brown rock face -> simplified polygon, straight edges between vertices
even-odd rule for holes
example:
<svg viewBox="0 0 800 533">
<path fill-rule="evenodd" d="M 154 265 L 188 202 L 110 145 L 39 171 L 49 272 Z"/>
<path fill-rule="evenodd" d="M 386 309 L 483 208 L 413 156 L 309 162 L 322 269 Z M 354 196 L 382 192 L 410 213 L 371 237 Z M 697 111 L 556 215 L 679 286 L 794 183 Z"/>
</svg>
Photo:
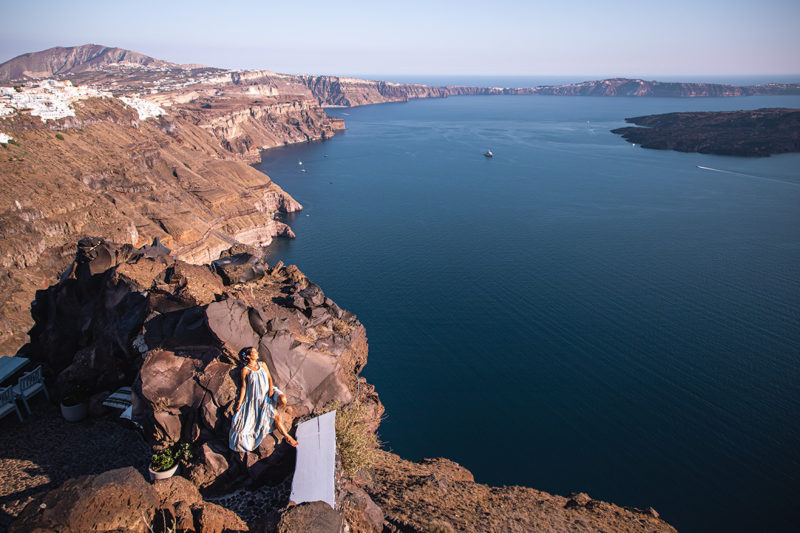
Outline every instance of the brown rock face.
<svg viewBox="0 0 800 533">
<path fill-rule="evenodd" d="M 95 476 L 87 476 L 67 481 L 60 487 L 48 492 L 33 500 L 10 526 L 9 532 L 27 533 L 31 531 L 61 533 L 112 532 L 140 532 L 165 531 L 174 525 L 180 531 L 188 533 L 215 533 L 248 531 L 248 526 L 236 514 L 229 510 L 204 500 L 194 485 L 184 478 L 176 476 L 149 484 L 134 468 L 123 468 L 105 472 Z"/>
<path fill-rule="evenodd" d="M 433 529 L 471 532 L 500 531 L 520 533 L 573 531 L 580 532 L 612 531 L 617 532 L 676 532 L 674 528 L 659 518 L 652 509 L 645 510 L 621 507 L 593 499 L 585 494 L 575 494 L 567 498 L 524 487 L 492 487 L 474 482 L 472 476 L 466 469 L 446 459 L 425 460 L 414 464 L 388 452 L 383 452 L 370 482 L 364 484 L 364 489 L 386 514 L 388 522 L 402 531 L 429 531 Z"/>
<path fill-rule="evenodd" d="M 225 285 L 210 267 L 186 264 L 164 254 L 164 248 L 153 246 L 136 249 L 119 246 L 97 239 L 82 240 L 72 274 L 46 291 L 38 291 L 34 314 L 36 321 L 26 353 L 44 366 L 61 390 L 70 382 L 79 382 L 92 393 L 134 383 L 133 414 L 154 446 L 189 441 L 198 452 L 199 462 L 186 474 L 202 488 L 217 492 L 244 484 L 280 483 L 293 469 L 294 449 L 270 435 L 253 453 L 234 454 L 227 446 L 233 404 L 241 387 L 241 366 L 230 355 L 247 346 L 258 346 L 262 359 L 271 370 L 275 385 L 284 391 L 289 402 L 283 413 L 284 423 L 290 429 L 295 418 L 316 412 L 334 400 L 345 406 L 352 401 L 357 385 L 357 375 L 366 362 L 367 345 L 364 328 L 352 314 L 340 309 L 295 267 L 271 268 L 251 257 L 246 263 L 263 275 L 246 283 Z M 364 399 L 376 413 L 383 410 L 372 388 L 364 382 Z M 304 303 L 302 310 L 293 305 L 297 298 Z"/>
<path fill-rule="evenodd" d="M 10 533 L 46 532 L 71 533 L 127 531 L 141 533 L 147 533 L 154 516 L 157 502 L 150 486 L 135 469 L 129 467 L 110 471 L 94 476 L 87 476 L 67 481 L 59 488 L 51 491 L 28 504 L 15 522 L 9 528 Z"/>
<path fill-rule="evenodd" d="M 75 242 L 85 235 L 103 235 L 113 241 L 137 246 L 157 238 L 173 251 L 174 256 L 190 263 L 209 263 L 233 245 L 266 246 L 275 236 L 294 237 L 292 230 L 275 216 L 303 209 L 301 205 L 262 173 L 247 164 L 258 161 L 262 148 L 331 137 L 343 124 L 328 118 L 320 107 L 297 97 L 253 97 L 240 91 L 215 97 L 213 107 L 204 99 L 181 104 L 171 100 L 167 118 L 140 120 L 137 112 L 116 99 L 95 98 L 73 103 L 77 115 L 45 123 L 24 113 L 0 119 L 3 132 L 13 136 L 17 144 L 3 145 L 4 158 L 0 158 L 0 329 L 0 350 L 13 354 L 23 343 L 23 331 L 31 327 L 26 308 L 36 288 L 44 288 L 65 266 L 64 256 L 74 254 Z"/>
<path fill-rule="evenodd" d="M 347 482 L 342 491 L 341 502 L 336 506 L 341 510 L 346 521 L 350 529 L 353 533 L 379 533 L 383 530 L 384 516 L 383 512 L 363 490 L 351 482 Z"/>
</svg>

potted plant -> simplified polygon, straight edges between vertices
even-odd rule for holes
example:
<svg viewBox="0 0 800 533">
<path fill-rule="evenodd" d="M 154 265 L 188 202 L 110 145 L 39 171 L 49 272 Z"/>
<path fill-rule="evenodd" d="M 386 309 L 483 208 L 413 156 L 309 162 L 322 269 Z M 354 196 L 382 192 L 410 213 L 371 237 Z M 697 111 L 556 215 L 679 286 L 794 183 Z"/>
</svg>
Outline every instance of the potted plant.
<svg viewBox="0 0 800 533">
<path fill-rule="evenodd" d="M 153 454 L 151 458 L 151 462 L 149 468 L 149 472 L 151 480 L 165 479 L 174 475 L 177 470 L 179 464 L 171 447 L 167 447 Z"/>
<path fill-rule="evenodd" d="M 79 383 L 71 382 L 62 397 L 60 406 L 63 418 L 69 422 L 76 422 L 86 418 L 88 411 L 87 407 L 88 393 L 86 389 Z"/>
</svg>

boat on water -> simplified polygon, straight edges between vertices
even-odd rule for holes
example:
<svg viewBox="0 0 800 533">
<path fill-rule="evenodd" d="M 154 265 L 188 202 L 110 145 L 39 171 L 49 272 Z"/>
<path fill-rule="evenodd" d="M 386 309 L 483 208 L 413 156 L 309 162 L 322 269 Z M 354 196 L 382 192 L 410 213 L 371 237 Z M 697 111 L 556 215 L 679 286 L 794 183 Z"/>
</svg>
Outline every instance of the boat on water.
<svg viewBox="0 0 800 533">
<path fill-rule="evenodd" d="M 483 155 L 487 158 L 493 158 L 493 154 L 491 150 L 487 150 Z"/>
</svg>

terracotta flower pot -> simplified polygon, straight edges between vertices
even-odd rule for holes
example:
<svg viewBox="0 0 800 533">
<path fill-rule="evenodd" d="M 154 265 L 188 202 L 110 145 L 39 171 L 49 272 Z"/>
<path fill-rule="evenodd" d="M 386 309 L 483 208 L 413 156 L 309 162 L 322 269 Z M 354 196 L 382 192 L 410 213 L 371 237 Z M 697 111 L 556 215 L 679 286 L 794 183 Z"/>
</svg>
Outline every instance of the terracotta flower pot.
<svg viewBox="0 0 800 533">
<path fill-rule="evenodd" d="M 149 472 L 151 480 L 156 481 L 154 480 L 166 479 L 172 477 L 176 472 L 180 463 L 176 462 L 172 468 L 162 471 L 155 471 L 148 467 Z"/>
</svg>

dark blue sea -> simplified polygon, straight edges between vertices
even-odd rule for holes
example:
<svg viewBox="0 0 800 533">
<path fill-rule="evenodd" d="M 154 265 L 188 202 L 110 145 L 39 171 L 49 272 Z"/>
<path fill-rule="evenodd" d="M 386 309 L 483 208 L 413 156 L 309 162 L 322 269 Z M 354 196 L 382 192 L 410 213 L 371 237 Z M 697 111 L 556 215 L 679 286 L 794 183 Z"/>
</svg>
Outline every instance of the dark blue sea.
<svg viewBox="0 0 800 533">
<path fill-rule="evenodd" d="M 270 262 L 294 263 L 343 307 L 354 311 L 366 326 L 371 350 L 364 375 L 376 386 L 388 411 L 380 434 L 387 447 L 409 459 L 446 456 L 469 468 L 479 482 L 500 485 L 520 484 L 564 495 L 577 490 L 621 505 L 654 508 L 681 531 L 796 531 L 800 474 L 800 153 L 752 159 L 641 149 L 608 132 L 628 117 L 673 111 L 800 107 L 800 97 L 693 99 L 491 96 L 425 100 L 328 111 L 347 120 L 347 131 L 328 141 L 268 150 L 260 168 L 306 207 L 287 220 L 298 236 L 272 245 Z"/>
</svg>

